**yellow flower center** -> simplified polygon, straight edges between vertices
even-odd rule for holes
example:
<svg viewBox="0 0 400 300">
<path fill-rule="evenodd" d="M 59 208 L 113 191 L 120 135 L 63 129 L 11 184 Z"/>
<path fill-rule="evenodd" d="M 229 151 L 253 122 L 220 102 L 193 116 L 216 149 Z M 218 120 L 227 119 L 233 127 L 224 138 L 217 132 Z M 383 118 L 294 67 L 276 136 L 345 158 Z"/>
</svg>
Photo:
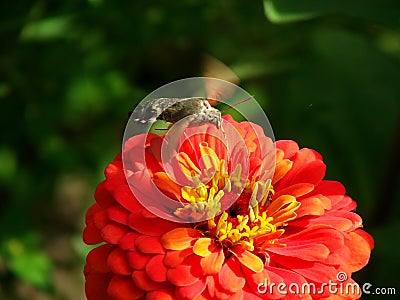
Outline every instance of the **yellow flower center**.
<svg viewBox="0 0 400 300">
<path fill-rule="evenodd" d="M 181 188 L 181 196 L 188 204 L 176 210 L 175 215 L 183 217 L 190 217 L 194 221 L 206 217 L 209 221 L 199 223 L 196 227 L 203 230 L 206 236 L 213 238 L 224 248 L 228 249 L 238 245 L 250 251 L 267 247 L 275 243 L 276 238 L 283 234 L 284 228 L 289 221 L 296 218 L 296 211 L 300 204 L 295 197 L 286 195 L 273 200 L 274 190 L 270 181 L 261 181 L 256 178 L 248 179 L 240 196 L 230 208 L 221 214 L 221 202 L 226 194 L 244 186 L 240 181 L 242 169 L 239 165 L 229 174 L 225 161 L 219 158 L 213 149 L 209 147 L 204 141 L 200 146 L 201 159 L 199 163 L 201 170 L 195 165 L 187 154 L 182 152 L 178 156 L 178 161 L 183 172 L 195 184 Z"/>
</svg>

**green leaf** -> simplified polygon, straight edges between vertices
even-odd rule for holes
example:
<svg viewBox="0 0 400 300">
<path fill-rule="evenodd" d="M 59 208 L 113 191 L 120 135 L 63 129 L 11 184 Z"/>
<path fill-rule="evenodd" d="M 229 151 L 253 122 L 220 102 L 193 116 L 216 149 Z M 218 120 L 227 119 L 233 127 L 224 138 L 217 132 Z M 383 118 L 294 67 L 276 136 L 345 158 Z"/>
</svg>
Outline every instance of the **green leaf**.
<svg viewBox="0 0 400 300">
<path fill-rule="evenodd" d="M 50 261 L 44 253 L 32 246 L 29 240 L 12 239 L 8 240 L 6 245 L 7 249 L 7 264 L 10 270 L 19 278 L 27 282 L 40 289 L 49 289 L 51 286 L 51 277 L 52 265 Z"/>
<path fill-rule="evenodd" d="M 56 17 L 42 19 L 30 22 L 25 25 L 22 31 L 20 36 L 22 40 L 46 40 L 65 37 L 66 32 L 70 32 L 71 20 L 71 16 L 58 16 Z"/>
<path fill-rule="evenodd" d="M 265 12 L 270 21 L 274 23 L 286 23 L 304 20 L 310 19 L 321 15 L 325 13 L 318 4 L 321 1 L 299 1 L 283 0 L 279 1 L 269 0 L 265 0 L 264 3 Z"/>
<path fill-rule="evenodd" d="M 16 155 L 15 154 L 10 148 L 6 147 L 1 147 L 0 150 L 0 166 L 1 164 L 0 173 L 0 182 L 7 182 L 11 180 L 14 176 L 16 174 L 17 168 L 17 164 L 18 164 Z"/>
<path fill-rule="evenodd" d="M 400 10 L 400 2 L 395 0 L 368 1 L 362 0 L 354 0 L 350 1 L 344 0 L 329 1 L 317 0 L 264 0 L 264 6 L 266 15 L 272 23 L 286 23 L 305 20 L 325 15 L 338 14 L 365 19 L 391 26 L 400 27 L 400 22 L 399 12 Z"/>
<path fill-rule="evenodd" d="M 47 258 L 44 254 L 37 252 L 29 252 L 24 255 L 14 258 L 10 263 L 10 268 L 18 277 L 27 282 L 39 288 L 44 289 L 48 289 L 50 285 L 51 279 L 50 273 L 51 265 Z"/>
</svg>

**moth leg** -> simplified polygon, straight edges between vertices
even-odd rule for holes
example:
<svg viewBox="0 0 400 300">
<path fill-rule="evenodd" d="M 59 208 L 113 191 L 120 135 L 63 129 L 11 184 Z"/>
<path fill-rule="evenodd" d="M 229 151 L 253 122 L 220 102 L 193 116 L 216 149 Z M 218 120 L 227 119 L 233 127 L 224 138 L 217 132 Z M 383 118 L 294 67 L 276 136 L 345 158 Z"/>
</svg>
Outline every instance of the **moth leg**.
<svg viewBox="0 0 400 300">
<path fill-rule="evenodd" d="M 196 126 L 203 125 L 209 123 L 210 123 L 217 127 L 217 129 L 220 129 L 221 127 L 222 120 L 220 115 L 212 114 L 210 114 L 206 112 L 201 112 L 192 115 L 188 117 L 187 118 L 189 122 L 189 126 Z"/>
<path fill-rule="evenodd" d="M 226 135 L 224 129 L 223 131 L 221 115 L 217 114 L 214 114 L 214 115 L 202 112 L 200 113 L 194 114 L 188 117 L 188 121 L 187 126 L 192 126 L 201 125 L 209 123 L 213 124 L 218 129 L 222 132 L 224 140 L 226 140 Z"/>
</svg>

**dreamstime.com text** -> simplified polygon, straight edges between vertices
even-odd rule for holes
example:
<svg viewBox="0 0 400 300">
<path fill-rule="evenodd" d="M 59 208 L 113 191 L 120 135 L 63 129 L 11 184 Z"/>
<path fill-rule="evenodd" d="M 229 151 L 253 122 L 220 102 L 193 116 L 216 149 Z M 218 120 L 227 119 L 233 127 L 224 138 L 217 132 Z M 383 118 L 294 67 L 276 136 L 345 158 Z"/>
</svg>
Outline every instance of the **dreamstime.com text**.
<svg viewBox="0 0 400 300">
<path fill-rule="evenodd" d="M 326 283 L 322 283 L 318 288 L 314 283 L 308 283 L 306 282 L 301 284 L 295 283 L 287 284 L 283 282 L 277 284 L 275 283 L 269 283 L 267 279 L 266 279 L 258 284 L 258 292 L 261 294 L 276 294 L 285 295 L 289 294 L 304 295 L 320 295 L 328 293 L 330 294 L 351 295 L 359 295 L 363 294 L 368 295 L 396 295 L 396 287 L 375 287 L 370 283 L 365 283 L 360 286 L 354 282 L 347 282 L 347 274 L 343 272 L 339 272 L 337 275 L 337 281 L 330 280 Z"/>
</svg>

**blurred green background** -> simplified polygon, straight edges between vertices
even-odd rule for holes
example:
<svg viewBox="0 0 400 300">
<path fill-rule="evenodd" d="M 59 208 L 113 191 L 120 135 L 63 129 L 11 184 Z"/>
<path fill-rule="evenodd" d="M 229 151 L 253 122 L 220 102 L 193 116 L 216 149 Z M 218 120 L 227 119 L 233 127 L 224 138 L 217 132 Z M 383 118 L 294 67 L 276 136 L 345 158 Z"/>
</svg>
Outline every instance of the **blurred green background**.
<svg viewBox="0 0 400 300">
<path fill-rule="evenodd" d="M 391 0 L 373 1 L 362 0 L 346 1 L 301 0 L 213 1 L 188 0 L 180 1 L 125 1 L 83 0 L 43 1 L 3 1 L 0 5 L 0 101 L 1 105 L 0 172 L 0 299 L 84 299 L 82 270 L 87 249 L 81 241 L 85 210 L 94 202 L 93 195 L 95 187 L 103 178 L 103 169 L 119 153 L 128 111 L 149 92 L 173 80 L 201 75 L 203 54 L 211 55 L 229 66 L 241 79 L 240 85 L 260 102 L 270 119 L 277 139 L 294 139 L 303 147 L 314 148 L 322 154 L 327 165 L 327 178 L 343 181 L 349 193 L 358 203 L 358 213 L 364 218 L 364 226 L 375 238 L 376 246 L 369 265 L 354 276 L 360 282 L 369 282 L 376 286 L 395 286 L 400 294 L 398 275 L 400 267 L 400 191 L 399 187 L 400 125 L 400 2 Z"/>
</svg>

